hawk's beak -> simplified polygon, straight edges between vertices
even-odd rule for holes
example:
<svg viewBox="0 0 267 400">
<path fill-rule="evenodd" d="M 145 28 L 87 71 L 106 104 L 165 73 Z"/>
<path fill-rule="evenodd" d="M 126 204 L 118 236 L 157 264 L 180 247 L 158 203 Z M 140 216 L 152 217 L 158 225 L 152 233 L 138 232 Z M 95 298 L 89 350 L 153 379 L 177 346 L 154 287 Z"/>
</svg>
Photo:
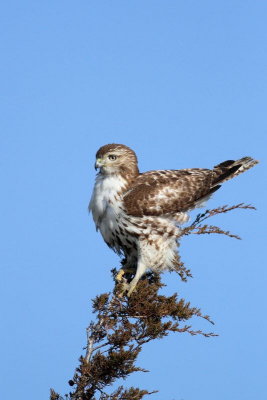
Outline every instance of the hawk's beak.
<svg viewBox="0 0 267 400">
<path fill-rule="evenodd" d="M 95 163 L 94 168 L 95 166 L 95 170 L 97 170 L 97 169 L 102 167 L 104 164 L 102 159 L 100 158 L 98 158 Z"/>
</svg>

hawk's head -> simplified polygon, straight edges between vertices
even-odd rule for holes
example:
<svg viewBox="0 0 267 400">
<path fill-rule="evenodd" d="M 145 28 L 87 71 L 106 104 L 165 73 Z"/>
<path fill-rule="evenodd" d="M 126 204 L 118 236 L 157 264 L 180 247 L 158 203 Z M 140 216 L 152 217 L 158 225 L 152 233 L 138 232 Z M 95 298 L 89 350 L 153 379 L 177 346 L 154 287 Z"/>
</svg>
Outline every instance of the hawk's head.
<svg viewBox="0 0 267 400">
<path fill-rule="evenodd" d="M 124 145 L 120 144 L 108 144 L 103 146 L 97 151 L 96 156 L 95 169 L 99 168 L 101 173 L 105 175 L 122 175 L 127 177 L 131 177 L 135 176 L 139 174 L 137 163 L 137 158 L 135 152 L 128 147 Z"/>
</svg>

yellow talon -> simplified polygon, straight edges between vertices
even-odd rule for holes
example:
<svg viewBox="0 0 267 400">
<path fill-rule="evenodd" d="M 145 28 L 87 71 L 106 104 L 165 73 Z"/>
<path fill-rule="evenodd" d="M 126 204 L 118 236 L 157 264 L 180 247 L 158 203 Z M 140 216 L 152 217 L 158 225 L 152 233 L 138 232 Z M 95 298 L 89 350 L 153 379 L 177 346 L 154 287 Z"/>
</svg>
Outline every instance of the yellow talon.
<svg viewBox="0 0 267 400">
<path fill-rule="evenodd" d="M 117 274 L 115 279 L 118 283 L 119 289 L 118 287 L 119 291 L 118 297 L 122 297 L 126 291 L 129 298 L 132 293 L 132 292 L 136 290 L 136 284 L 138 283 L 133 280 L 130 284 L 129 284 L 125 278 L 124 277 L 125 274 L 133 274 L 135 273 L 135 269 L 133 268 L 121 268 Z"/>
<path fill-rule="evenodd" d="M 128 288 L 127 297 L 129 298 L 134 291 L 136 291 L 136 287 L 137 283 L 133 283 L 133 284 L 131 283 Z"/>
<path fill-rule="evenodd" d="M 116 281 L 119 282 L 121 282 L 124 274 L 133 274 L 135 273 L 135 269 L 133 268 L 121 268 L 118 273 L 116 277 Z"/>
<path fill-rule="evenodd" d="M 124 274 L 125 274 L 125 270 L 124 269 L 120 269 L 120 270 L 117 275 L 116 277 L 116 281 L 120 282 L 121 281 Z"/>
<path fill-rule="evenodd" d="M 129 288 L 129 284 L 125 283 L 127 282 L 124 282 L 120 283 L 119 291 L 117 293 L 118 298 L 122 298 L 126 292 L 127 292 Z"/>
</svg>

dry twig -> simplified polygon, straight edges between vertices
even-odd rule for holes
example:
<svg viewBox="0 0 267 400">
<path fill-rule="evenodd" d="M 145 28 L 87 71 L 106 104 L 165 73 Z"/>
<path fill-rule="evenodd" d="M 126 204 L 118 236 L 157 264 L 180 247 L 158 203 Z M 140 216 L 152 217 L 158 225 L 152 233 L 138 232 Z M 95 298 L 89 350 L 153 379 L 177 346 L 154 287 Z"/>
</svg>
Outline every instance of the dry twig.
<svg viewBox="0 0 267 400">
<path fill-rule="evenodd" d="M 187 332 L 191 335 L 201 335 L 207 337 L 217 336 L 213 333 L 200 330 L 194 330 L 191 325 L 184 324 L 194 316 L 202 318 L 213 324 L 209 316 L 201 314 L 200 309 L 193 307 L 183 299 L 179 299 L 176 293 L 168 297 L 158 293 L 163 286 L 159 276 L 149 273 L 138 283 L 138 289 L 129 299 L 125 297 L 121 298 L 117 297 L 116 290 L 112 293 L 105 293 L 96 297 L 93 301 L 93 311 L 96 315 L 96 320 L 90 323 L 87 329 L 87 343 L 85 357 L 80 356 L 80 364 L 76 370 L 73 379 L 68 382 L 75 389 L 64 397 L 68 400 L 138 400 L 147 395 L 151 395 L 157 391 L 150 392 L 139 388 L 125 388 L 121 385 L 111 393 L 106 392 L 117 379 L 121 378 L 125 379 L 135 371 L 149 372 L 146 369 L 136 366 L 136 360 L 145 343 L 168 336 L 170 332 L 181 333 Z M 254 207 L 242 203 L 234 206 L 224 206 L 199 214 L 191 225 L 181 230 L 181 237 L 190 234 L 209 234 L 216 233 L 239 239 L 238 236 L 213 225 L 203 224 L 208 218 L 237 209 L 255 209 Z M 181 262 L 176 271 L 184 281 L 192 275 L 189 269 Z M 50 400 L 63 400 L 63 398 L 51 388 Z"/>
</svg>

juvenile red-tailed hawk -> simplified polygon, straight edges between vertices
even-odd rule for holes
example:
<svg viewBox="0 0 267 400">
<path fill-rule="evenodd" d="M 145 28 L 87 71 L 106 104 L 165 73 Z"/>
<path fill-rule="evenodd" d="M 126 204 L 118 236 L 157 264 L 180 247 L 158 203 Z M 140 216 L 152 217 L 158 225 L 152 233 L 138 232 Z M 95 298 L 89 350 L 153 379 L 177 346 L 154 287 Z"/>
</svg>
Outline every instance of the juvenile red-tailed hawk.
<svg viewBox="0 0 267 400">
<path fill-rule="evenodd" d="M 249 157 L 245 157 L 236 161 L 230 160 L 220 163 L 210 170 L 197 168 L 178 170 L 158 170 L 139 173 L 136 154 L 127 146 L 120 144 L 108 144 L 101 147 L 96 154 L 95 168 L 99 169 L 89 207 L 92 212 L 97 231 L 99 229 L 106 243 L 116 252 L 125 256 L 125 264 L 116 278 L 120 280 L 126 271 L 135 273 L 134 277 L 128 285 L 126 290 L 130 296 L 140 278 L 148 269 L 158 272 L 165 270 L 173 270 L 179 261 L 179 256 L 177 250 L 177 241 L 180 232 L 179 225 L 189 220 L 186 212 L 200 206 L 210 198 L 211 194 L 220 188 L 220 184 L 236 176 L 257 164 L 257 161 Z"/>
</svg>

